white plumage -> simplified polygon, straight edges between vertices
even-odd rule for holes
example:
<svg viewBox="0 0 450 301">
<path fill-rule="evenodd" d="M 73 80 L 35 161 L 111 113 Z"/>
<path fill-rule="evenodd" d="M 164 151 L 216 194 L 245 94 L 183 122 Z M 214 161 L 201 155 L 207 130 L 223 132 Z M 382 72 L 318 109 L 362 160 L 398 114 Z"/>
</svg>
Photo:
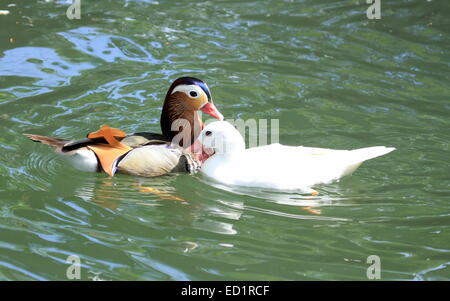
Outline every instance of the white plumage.
<svg viewBox="0 0 450 301">
<path fill-rule="evenodd" d="M 81 171 L 90 172 L 96 172 L 98 169 L 98 161 L 94 152 L 85 148 L 80 149 L 65 153 L 59 152 L 59 154 L 63 156 L 73 167 Z"/>
<path fill-rule="evenodd" d="M 275 144 L 245 149 L 245 143 L 241 135 L 230 123 L 223 121 L 217 121 L 210 124 L 203 129 L 200 138 L 204 147 L 214 149 L 215 154 L 206 161 L 200 170 L 203 174 L 223 184 L 256 187 L 261 187 L 284 190 L 298 190 L 311 191 L 311 186 L 324 183 L 328 183 L 350 174 L 354 171 L 365 161 L 388 153 L 396 149 L 392 147 L 377 146 L 351 150 L 338 150 L 298 146 L 287 146 L 279 144 Z"/>
</svg>

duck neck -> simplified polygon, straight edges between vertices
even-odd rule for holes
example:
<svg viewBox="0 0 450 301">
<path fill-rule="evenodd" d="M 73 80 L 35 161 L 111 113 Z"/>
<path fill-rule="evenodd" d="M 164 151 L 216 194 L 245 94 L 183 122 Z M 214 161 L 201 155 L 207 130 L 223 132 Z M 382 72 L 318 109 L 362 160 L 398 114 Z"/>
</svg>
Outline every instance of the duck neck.
<svg viewBox="0 0 450 301">
<path fill-rule="evenodd" d="M 203 127 L 203 123 L 198 113 L 187 106 L 184 101 L 180 100 L 175 97 L 168 97 L 164 103 L 160 120 L 161 128 L 163 135 L 175 143 L 185 148 L 191 145 L 195 140 L 197 138 Z"/>
<path fill-rule="evenodd" d="M 240 156 L 245 150 L 245 142 L 241 139 L 236 139 L 232 141 L 225 141 L 220 148 L 216 150 L 217 153 L 221 155 L 221 157 L 227 160 L 231 160 L 235 158 Z"/>
</svg>

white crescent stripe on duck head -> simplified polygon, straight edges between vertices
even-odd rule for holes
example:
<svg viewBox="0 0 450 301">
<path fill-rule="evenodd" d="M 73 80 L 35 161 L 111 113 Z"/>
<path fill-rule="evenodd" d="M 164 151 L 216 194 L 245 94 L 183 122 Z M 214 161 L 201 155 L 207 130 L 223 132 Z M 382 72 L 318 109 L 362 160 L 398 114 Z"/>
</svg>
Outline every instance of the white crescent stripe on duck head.
<svg viewBox="0 0 450 301">
<path fill-rule="evenodd" d="M 185 93 L 188 97 L 193 99 L 197 99 L 202 97 L 207 100 L 209 98 L 208 97 L 201 87 L 200 87 L 196 85 L 187 85 L 181 84 L 183 85 L 179 85 L 174 88 L 171 94 L 173 94 L 176 92 L 181 92 Z"/>
</svg>

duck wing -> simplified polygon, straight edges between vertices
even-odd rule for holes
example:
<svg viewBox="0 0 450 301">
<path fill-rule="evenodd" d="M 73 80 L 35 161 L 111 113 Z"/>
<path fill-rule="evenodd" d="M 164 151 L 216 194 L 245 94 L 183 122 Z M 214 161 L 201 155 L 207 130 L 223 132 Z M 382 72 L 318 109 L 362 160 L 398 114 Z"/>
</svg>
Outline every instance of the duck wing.
<svg viewBox="0 0 450 301">
<path fill-rule="evenodd" d="M 162 175 L 173 172 L 183 172 L 194 173 L 198 171 L 200 167 L 197 161 L 193 157 L 191 153 L 187 152 L 182 148 L 166 142 L 162 144 L 149 144 L 135 148 L 125 155 L 118 163 L 118 172 L 129 174 L 136 176 L 153 177 Z"/>
<path fill-rule="evenodd" d="M 133 148 L 140 146 L 151 144 L 161 144 L 166 143 L 171 141 L 168 138 L 160 134 L 147 132 L 140 132 L 129 135 L 124 138 L 117 140 L 126 145 Z M 108 143 L 104 137 L 99 137 L 97 138 L 86 138 L 78 140 L 72 141 L 68 141 L 66 140 L 61 149 L 62 152 L 67 152 L 71 151 L 91 145 L 100 144 L 106 144 Z"/>
</svg>

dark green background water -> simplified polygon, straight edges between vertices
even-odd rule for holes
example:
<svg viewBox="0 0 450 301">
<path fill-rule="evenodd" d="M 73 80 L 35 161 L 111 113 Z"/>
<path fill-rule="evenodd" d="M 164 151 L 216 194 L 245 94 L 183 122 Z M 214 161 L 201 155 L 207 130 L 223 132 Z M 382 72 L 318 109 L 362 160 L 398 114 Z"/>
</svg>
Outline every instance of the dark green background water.
<svg viewBox="0 0 450 301">
<path fill-rule="evenodd" d="M 450 178 L 449 174 L 450 106 L 450 3 L 444 0 L 404 1 L 382 0 L 381 20 L 367 20 L 367 1 L 284 1 L 280 0 L 222 1 L 81 1 L 81 21 L 66 18 L 67 1 L 34 1 L 0 0 L 0 8 L 11 13 L 0 18 L 0 279 L 17 280 L 45 279 L 66 280 L 67 256 L 76 254 L 82 259 L 81 279 L 128 280 L 366 280 L 367 256 L 376 254 L 381 258 L 382 280 L 450 280 Z M 65 138 L 81 138 L 104 123 L 128 131 L 159 131 L 160 106 L 171 80 L 184 75 L 198 76 L 208 83 L 219 110 L 228 118 L 280 118 L 280 142 L 286 144 L 348 149 L 376 145 L 395 146 L 397 151 L 366 163 L 354 174 L 337 183 L 315 187 L 321 192 L 318 197 L 213 186 L 200 176 L 176 175 L 150 179 L 78 172 L 69 167 L 46 146 L 29 141 L 20 134 L 28 132 Z M 320 216 L 306 211 L 304 206 L 319 206 Z M 166 196 L 155 194 L 153 188 L 167 192 Z"/>
</svg>

